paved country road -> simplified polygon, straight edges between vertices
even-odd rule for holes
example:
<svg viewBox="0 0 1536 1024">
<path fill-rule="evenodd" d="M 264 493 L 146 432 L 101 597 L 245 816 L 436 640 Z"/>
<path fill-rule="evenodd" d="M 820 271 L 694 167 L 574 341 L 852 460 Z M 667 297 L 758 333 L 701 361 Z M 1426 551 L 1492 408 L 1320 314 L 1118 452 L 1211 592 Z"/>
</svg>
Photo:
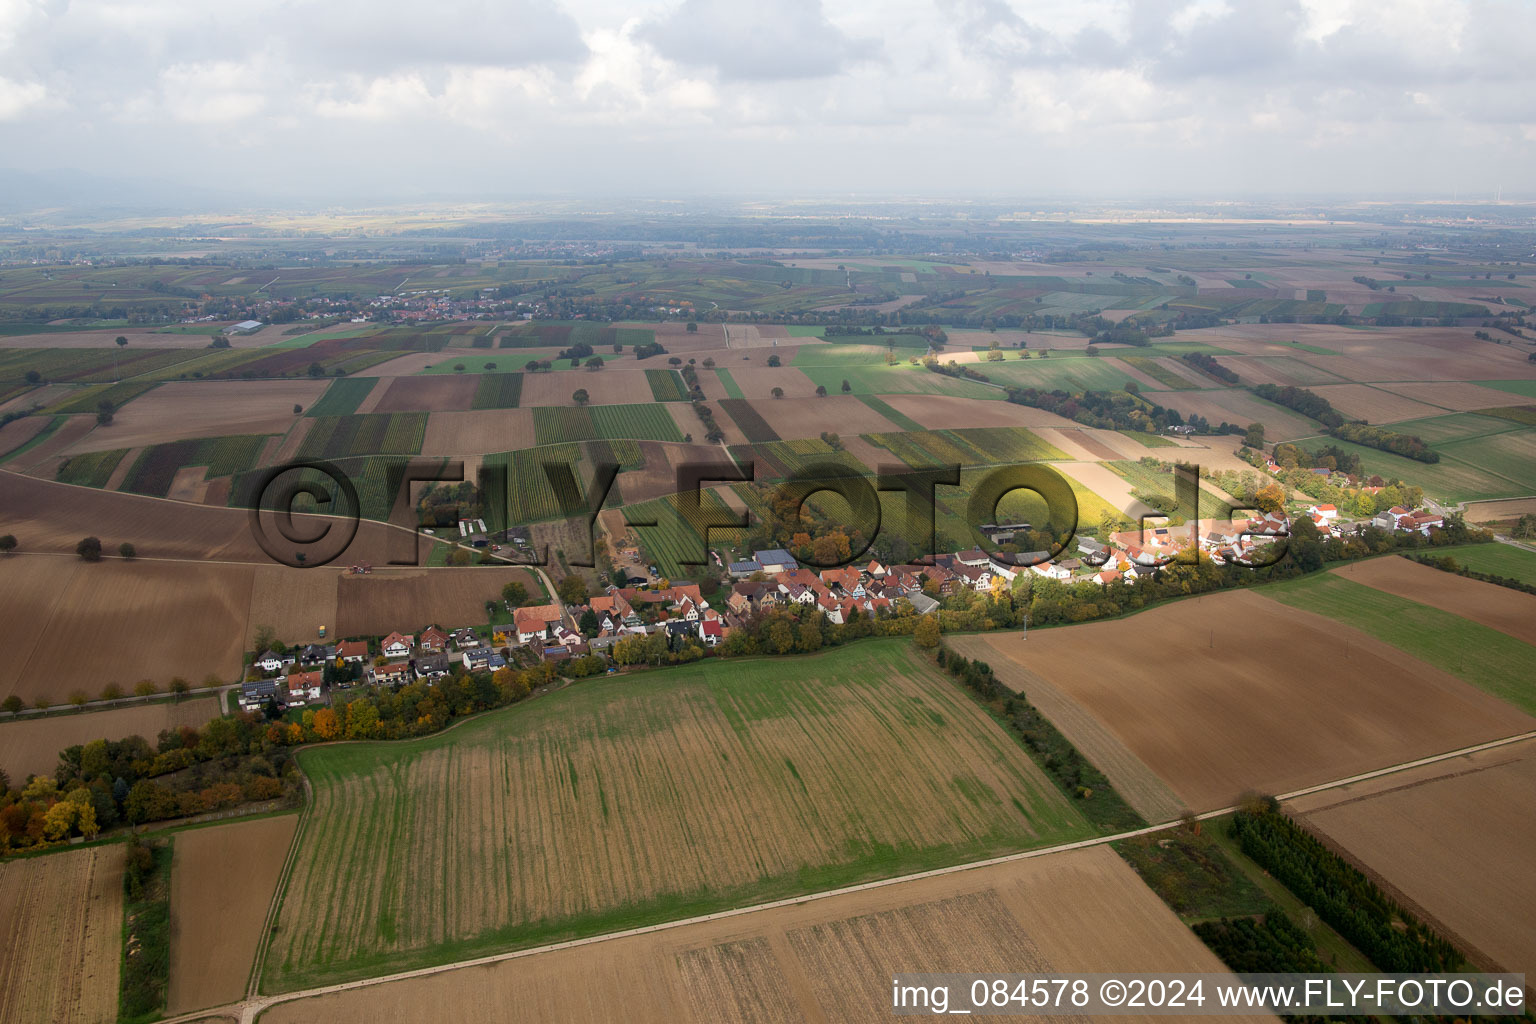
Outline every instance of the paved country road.
<svg viewBox="0 0 1536 1024">
<path fill-rule="evenodd" d="M 252 995 L 243 1001 L 161 1019 L 161 1024 L 189 1024 L 213 1016 L 237 1016 L 242 1024 L 253 1024 L 261 1012 L 284 1003 L 472 967 L 488 965 L 544 953 L 677 928 L 881 887 L 1101 845 L 1178 827 L 1181 821 L 1169 821 L 1138 829 L 1023 852 L 757 904 L 669 922 L 391 974 L 269 996 Z M 1353 775 L 1279 795 L 1281 802 L 1536 738 L 1536 730 L 1523 733 Z M 1238 808 L 1232 806 L 1197 814 L 1199 821 L 1227 815 Z M 293 840 L 296 847 L 303 832 Z M 277 896 L 270 914 L 275 912 Z"/>
</svg>

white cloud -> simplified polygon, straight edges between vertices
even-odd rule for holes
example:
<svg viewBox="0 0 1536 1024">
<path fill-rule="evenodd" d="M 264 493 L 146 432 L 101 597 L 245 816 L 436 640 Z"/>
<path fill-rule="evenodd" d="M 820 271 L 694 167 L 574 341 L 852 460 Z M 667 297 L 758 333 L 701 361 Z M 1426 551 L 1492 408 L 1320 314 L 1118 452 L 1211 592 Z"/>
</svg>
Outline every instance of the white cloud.
<svg viewBox="0 0 1536 1024">
<path fill-rule="evenodd" d="M 18 82 L 0 76 L 0 121 L 10 120 L 19 117 L 29 110 L 43 105 L 48 95 L 47 90 L 42 84 L 35 82 Z"/>
<path fill-rule="evenodd" d="M 1536 5 L 1492 0 L 988 0 L 783 0 L 775 4 L 706 0 L 449 0 L 434 7 L 379 0 L 0 0 L 0 154 L 26 154 L 27 165 L 97 169 L 104 145 L 137 167 L 184 178 L 200 173 L 155 144 L 157 124 L 217 146 L 236 132 L 260 132 L 284 141 L 219 172 L 262 187 L 282 174 L 411 189 L 501 187 L 511 165 L 519 188 L 635 190 L 878 188 L 941 192 L 956 186 L 1077 188 L 1095 180 L 1158 191 L 1438 187 L 1447 160 L 1422 160 L 1426 139 L 1469 162 L 1498 161 L 1509 180 L 1536 180 L 1536 70 L 1525 51 L 1536 34 Z M 444 178 L 435 169 L 445 146 L 467 156 Z M 393 159 L 359 167 L 359 146 L 390 150 Z M 307 154 L 301 167 L 283 157 L 290 146 Z"/>
</svg>

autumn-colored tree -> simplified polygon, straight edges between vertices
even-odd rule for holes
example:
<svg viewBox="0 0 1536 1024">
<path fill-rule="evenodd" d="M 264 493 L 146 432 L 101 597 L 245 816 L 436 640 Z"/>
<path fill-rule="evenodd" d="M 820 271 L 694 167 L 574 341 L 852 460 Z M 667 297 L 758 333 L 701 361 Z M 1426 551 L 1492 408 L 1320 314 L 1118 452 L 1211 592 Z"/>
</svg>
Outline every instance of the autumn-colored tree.
<svg viewBox="0 0 1536 1024">
<path fill-rule="evenodd" d="M 1254 501 L 1262 511 L 1278 513 L 1283 511 L 1285 495 L 1284 491 L 1278 483 L 1272 483 L 1256 492 Z"/>
<path fill-rule="evenodd" d="M 148 679 L 144 679 L 136 683 L 134 689 L 135 694 L 142 697 L 146 697 L 154 695 L 158 689 L 157 684 L 152 680 Z"/>
<path fill-rule="evenodd" d="M 822 645 L 822 635 L 817 624 L 811 620 L 800 625 L 798 649 L 805 652 L 812 652 L 820 649 Z"/>
<path fill-rule="evenodd" d="M 336 712 L 331 707 L 325 707 L 316 712 L 313 729 L 316 736 L 324 740 L 334 739 L 341 733 L 341 726 Z"/>
<path fill-rule="evenodd" d="M 775 653 L 788 653 L 793 650 L 795 642 L 795 635 L 789 621 L 780 618 L 771 625 L 768 632 L 769 642 Z"/>
<path fill-rule="evenodd" d="M 917 645 L 925 649 L 932 649 L 938 646 L 940 638 L 940 625 L 936 616 L 930 614 L 922 617 L 916 626 L 914 632 L 914 639 Z"/>
<path fill-rule="evenodd" d="M 123 689 L 118 683 L 114 682 L 105 685 L 101 693 L 102 700 L 116 700 L 123 697 Z"/>
</svg>

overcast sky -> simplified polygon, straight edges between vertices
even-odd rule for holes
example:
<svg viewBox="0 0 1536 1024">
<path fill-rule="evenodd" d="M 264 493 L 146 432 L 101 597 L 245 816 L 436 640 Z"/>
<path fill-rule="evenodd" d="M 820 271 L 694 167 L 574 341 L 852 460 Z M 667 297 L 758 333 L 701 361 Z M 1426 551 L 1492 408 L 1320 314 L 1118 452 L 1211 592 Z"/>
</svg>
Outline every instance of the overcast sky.
<svg viewBox="0 0 1536 1024">
<path fill-rule="evenodd" d="M 682 195 L 710 193 L 1219 197 L 1264 194 L 1482 194 L 1536 190 L 1536 2 L 1477 0 L 1047 0 L 665 0 L 441 0 L 431 3 L 379 0 L 0 0 L 0 168 L 69 169 L 320 200 L 421 195 Z"/>
</svg>

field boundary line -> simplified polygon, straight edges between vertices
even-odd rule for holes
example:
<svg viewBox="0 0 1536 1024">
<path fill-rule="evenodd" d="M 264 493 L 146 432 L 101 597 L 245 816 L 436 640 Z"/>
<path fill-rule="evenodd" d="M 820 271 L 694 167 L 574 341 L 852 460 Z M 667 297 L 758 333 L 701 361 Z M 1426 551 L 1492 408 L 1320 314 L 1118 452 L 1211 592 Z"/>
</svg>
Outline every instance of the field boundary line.
<svg viewBox="0 0 1536 1024">
<path fill-rule="evenodd" d="M 160 1024 L 190 1024 L 207 1016 L 239 1009 L 241 1024 L 254 1024 L 261 1013 L 281 1004 L 457 970 L 496 964 L 532 956 L 751 914 L 889 886 L 1104 845 L 1160 832 L 1182 825 L 1184 820 L 1176 819 L 1131 830 L 903 875 L 670 921 L 431 966 L 287 993 L 251 997 L 241 1004 L 201 1010 L 194 1013 L 163 1019 Z M 1525 741 L 1536 740 L 1536 730 L 1529 731 L 1361 773 L 1277 795 L 1275 799 L 1285 801 Z M 1238 804 L 1194 814 L 1195 821 L 1216 819 L 1240 809 Z M 302 821 L 289 854 L 295 849 L 303 827 Z"/>
</svg>

